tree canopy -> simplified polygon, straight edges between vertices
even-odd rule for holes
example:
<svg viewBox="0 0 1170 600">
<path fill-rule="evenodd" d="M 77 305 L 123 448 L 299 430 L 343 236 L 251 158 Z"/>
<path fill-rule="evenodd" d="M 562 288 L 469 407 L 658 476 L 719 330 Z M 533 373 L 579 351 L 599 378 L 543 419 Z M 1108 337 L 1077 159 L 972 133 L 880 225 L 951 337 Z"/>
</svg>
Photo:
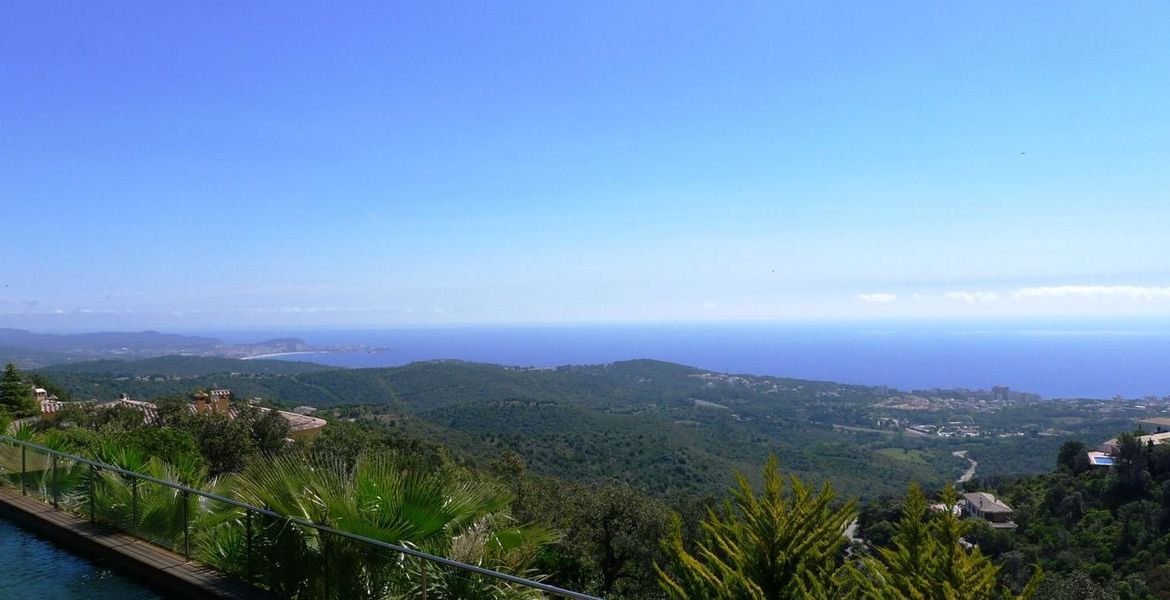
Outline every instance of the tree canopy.
<svg viewBox="0 0 1170 600">
<path fill-rule="evenodd" d="M 741 474 L 732 498 L 720 510 L 710 509 L 702 524 L 702 535 L 693 548 L 686 548 L 678 519 L 664 543 L 664 551 L 675 563 L 671 570 L 657 568 L 663 590 L 673 599 L 741 598 L 755 600 L 836 599 L 840 561 L 838 555 L 846 540 L 844 533 L 855 515 L 852 502 L 834 507 L 834 493 L 828 483 L 817 493 L 793 476 L 787 487 L 773 455 L 763 469 L 764 490 L 758 494 Z"/>
<path fill-rule="evenodd" d="M 16 418 L 32 416 L 39 414 L 40 409 L 33 391 L 33 387 L 25 381 L 20 372 L 13 363 L 8 363 L 0 380 L 0 411 Z"/>
</svg>

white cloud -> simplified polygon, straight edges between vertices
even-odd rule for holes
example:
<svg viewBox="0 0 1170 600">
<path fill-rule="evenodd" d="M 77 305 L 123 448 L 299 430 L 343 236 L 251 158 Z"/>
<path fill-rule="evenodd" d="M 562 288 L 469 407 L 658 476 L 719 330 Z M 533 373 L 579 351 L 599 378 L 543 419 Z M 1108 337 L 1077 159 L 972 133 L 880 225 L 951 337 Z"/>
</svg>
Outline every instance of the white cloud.
<svg viewBox="0 0 1170 600">
<path fill-rule="evenodd" d="M 976 304 L 996 301 L 1000 298 L 999 294 L 995 292 L 985 291 L 952 291 L 944 294 L 944 297 L 950 300 L 958 301 L 970 304 Z"/>
<path fill-rule="evenodd" d="M 1027 287 L 1016 290 L 1012 295 L 1017 298 L 1111 298 L 1141 300 L 1170 300 L 1170 287 L 1164 286 L 1116 286 L 1094 285 L 1066 285 L 1060 286 Z"/>
<path fill-rule="evenodd" d="M 897 298 L 896 294 L 886 293 L 863 293 L 857 295 L 857 298 L 865 302 L 881 304 L 887 304 L 895 302 Z"/>
</svg>

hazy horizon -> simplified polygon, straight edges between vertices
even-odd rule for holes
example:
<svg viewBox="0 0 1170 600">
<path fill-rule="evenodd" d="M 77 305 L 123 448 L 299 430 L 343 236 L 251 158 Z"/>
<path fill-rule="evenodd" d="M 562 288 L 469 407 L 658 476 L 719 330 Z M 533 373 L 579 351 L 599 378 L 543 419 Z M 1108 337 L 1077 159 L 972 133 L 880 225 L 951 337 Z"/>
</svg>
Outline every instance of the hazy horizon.
<svg viewBox="0 0 1170 600">
<path fill-rule="evenodd" d="M 559 329 L 610 329 L 633 328 L 653 329 L 726 327 L 731 328 L 777 328 L 839 330 L 882 332 L 891 331 L 942 334 L 971 333 L 1051 334 L 1074 333 L 1109 335 L 1170 335 L 1170 315 L 1139 315 L 1135 316 L 1097 317 L 1076 316 L 1064 317 L 980 317 L 958 318 L 929 317 L 915 318 L 763 319 L 604 321 L 552 321 L 413 323 L 299 324 L 294 322 L 265 324 L 170 326 L 112 327 L 95 327 L 84 324 L 61 327 L 26 327 L 16 323 L 1 323 L 0 328 L 26 330 L 35 333 L 64 335 L 94 333 L 141 332 L 151 331 L 194 336 L 219 337 L 235 342 L 260 341 L 257 337 L 308 334 L 315 332 L 367 332 L 424 330 Z"/>
</svg>

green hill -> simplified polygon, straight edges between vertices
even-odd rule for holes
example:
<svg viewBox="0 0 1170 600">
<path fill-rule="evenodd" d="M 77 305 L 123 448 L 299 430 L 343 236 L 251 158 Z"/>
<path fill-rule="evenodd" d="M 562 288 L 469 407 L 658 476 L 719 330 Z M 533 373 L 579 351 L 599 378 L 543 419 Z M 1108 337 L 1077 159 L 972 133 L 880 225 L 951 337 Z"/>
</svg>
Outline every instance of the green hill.
<svg viewBox="0 0 1170 600">
<path fill-rule="evenodd" d="M 1034 435 L 1007 438 L 987 437 L 949 440 L 937 437 L 914 437 L 897 429 L 873 430 L 888 391 L 862 386 L 784 378 L 713 373 L 681 365 L 647 360 L 553 368 L 524 368 L 455 361 L 431 361 L 390 368 L 339 369 L 297 362 L 236 360 L 171 356 L 137 361 L 101 361 L 49 367 L 38 371 L 82 399 L 111 399 L 124 392 L 140 399 L 189 392 L 194 388 L 229 387 L 237 396 L 262 398 L 287 406 L 316 405 L 326 417 L 352 419 L 439 443 L 484 466 L 509 451 L 518 453 L 535 473 L 575 480 L 609 479 L 623 481 L 664 496 L 679 491 L 723 491 L 737 470 L 752 475 L 769 454 L 776 454 L 786 470 L 812 481 L 831 479 L 844 494 L 871 498 L 886 493 L 902 493 L 911 479 L 933 487 L 959 476 L 968 463 L 950 453 L 965 448 L 981 462 L 980 476 L 1046 471 L 1061 438 Z M 944 422 L 958 418 L 988 424 L 1012 423 L 1013 413 L 917 412 L 912 417 Z M 1017 410 L 1041 431 L 1046 421 L 1044 407 L 1026 406 Z M 1069 406 L 1051 409 L 1067 422 Z M 1082 420 L 1092 426 L 1091 413 Z"/>
</svg>

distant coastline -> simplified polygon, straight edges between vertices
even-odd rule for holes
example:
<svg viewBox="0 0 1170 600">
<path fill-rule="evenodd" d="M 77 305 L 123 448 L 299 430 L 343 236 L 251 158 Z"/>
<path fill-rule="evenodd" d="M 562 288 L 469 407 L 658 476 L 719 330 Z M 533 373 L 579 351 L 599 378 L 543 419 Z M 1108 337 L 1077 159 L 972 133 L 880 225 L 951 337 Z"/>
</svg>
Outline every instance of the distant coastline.
<svg viewBox="0 0 1170 600">
<path fill-rule="evenodd" d="M 517 366 L 549 367 L 594 364 L 644 358 L 661 360 L 719 372 L 780 376 L 866 385 L 886 385 L 905 390 L 940 388 L 988 389 L 999 384 L 1053 398 L 1111 398 L 1116 395 L 1135 400 L 1170 395 L 1170 325 L 1162 322 L 1082 324 L 1034 323 L 1030 329 L 998 323 L 963 323 L 931 327 L 918 323 L 880 328 L 870 324 L 821 325 L 741 324 L 454 327 L 253 332 L 249 335 L 298 335 L 314 348 L 329 347 L 329 353 L 287 354 L 274 359 L 315 362 L 343 368 L 376 368 L 398 366 L 417 361 L 452 359 Z M 376 353 L 355 349 L 361 346 L 381 348 Z"/>
<path fill-rule="evenodd" d="M 242 357 L 241 360 L 267 359 L 272 358 L 279 358 L 298 355 L 321 354 L 327 353 L 325 351 L 296 351 L 292 352 L 285 352 L 264 354 Z"/>
<path fill-rule="evenodd" d="M 347 329 L 203 331 L 177 335 L 154 332 L 54 335 L 0 329 L 0 358 L 23 368 L 100 359 L 129 360 L 174 354 L 306 362 L 345 368 L 385 368 L 421 361 L 450 359 L 525 367 L 602 364 L 644 358 L 687 365 L 716 372 L 777 376 L 914 390 L 966 388 L 972 390 L 1006 386 L 1013 391 L 1036 392 L 1047 398 L 1125 398 L 1133 400 L 1170 397 L 1170 321 L 1162 319 L 1102 321 L 954 322 L 742 323 L 425 327 Z"/>
</svg>

